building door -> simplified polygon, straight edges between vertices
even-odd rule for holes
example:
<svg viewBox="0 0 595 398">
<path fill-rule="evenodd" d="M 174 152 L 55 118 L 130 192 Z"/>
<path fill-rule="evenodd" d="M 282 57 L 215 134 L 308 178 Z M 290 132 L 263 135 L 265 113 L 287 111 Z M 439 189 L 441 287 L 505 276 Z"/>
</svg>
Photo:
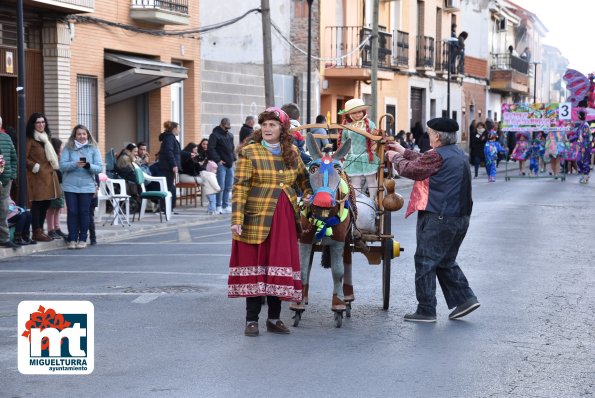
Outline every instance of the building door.
<svg viewBox="0 0 595 398">
<path fill-rule="evenodd" d="M 411 90 L 411 119 L 410 123 L 411 129 L 418 121 L 423 125 L 423 103 L 424 89 L 412 87 Z"/>
</svg>

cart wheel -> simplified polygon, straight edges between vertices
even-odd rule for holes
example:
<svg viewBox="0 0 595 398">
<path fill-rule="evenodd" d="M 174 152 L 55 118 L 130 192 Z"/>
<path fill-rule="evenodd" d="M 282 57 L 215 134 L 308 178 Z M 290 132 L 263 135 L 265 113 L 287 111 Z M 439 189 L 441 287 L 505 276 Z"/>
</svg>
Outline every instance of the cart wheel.
<svg viewBox="0 0 595 398">
<path fill-rule="evenodd" d="M 346 309 L 345 314 L 347 318 L 350 318 L 351 316 L 351 311 L 352 307 L 351 306 L 351 302 L 347 302 L 346 305 Z"/>
<path fill-rule="evenodd" d="M 342 312 L 338 311 L 337 310 L 334 314 L 334 320 L 335 326 L 336 328 L 340 328 L 342 326 L 342 322 L 343 316 Z"/>
<path fill-rule="evenodd" d="M 301 320 L 301 312 L 296 311 L 292 318 L 293 318 L 293 326 L 297 328 Z"/>
</svg>

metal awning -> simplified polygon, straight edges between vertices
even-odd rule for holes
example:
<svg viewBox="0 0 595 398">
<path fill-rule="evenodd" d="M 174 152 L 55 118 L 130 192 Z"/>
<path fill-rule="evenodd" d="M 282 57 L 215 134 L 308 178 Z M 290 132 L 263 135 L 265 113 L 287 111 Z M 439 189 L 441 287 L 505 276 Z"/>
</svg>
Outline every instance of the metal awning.
<svg viewBox="0 0 595 398">
<path fill-rule="evenodd" d="M 188 78 L 187 69 L 178 65 L 166 63 L 145 58 L 128 55 L 109 53 L 104 54 L 104 60 L 119 64 L 119 72 L 105 78 L 105 83 L 106 105 L 112 104 L 177 82 Z"/>
</svg>

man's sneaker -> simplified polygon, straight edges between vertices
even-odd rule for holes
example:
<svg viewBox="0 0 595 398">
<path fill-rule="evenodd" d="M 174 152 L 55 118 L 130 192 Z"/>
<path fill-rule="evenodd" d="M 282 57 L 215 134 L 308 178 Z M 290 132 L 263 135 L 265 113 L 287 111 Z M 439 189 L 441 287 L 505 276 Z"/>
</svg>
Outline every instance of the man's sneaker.
<svg viewBox="0 0 595 398">
<path fill-rule="evenodd" d="M 222 208 L 221 213 L 223 214 L 227 214 L 232 213 L 232 208 L 230 207 L 224 207 L 226 208 Z"/>
<path fill-rule="evenodd" d="M 217 206 L 216 209 L 217 214 L 221 214 L 222 212 L 222 208 L 221 206 Z"/>
<path fill-rule="evenodd" d="M 456 307 L 449 315 L 449 319 L 457 319 L 462 317 L 468 314 L 478 308 L 480 304 L 476 298 L 472 298 L 463 304 Z"/>
<path fill-rule="evenodd" d="M 67 248 L 70 249 L 76 249 L 76 246 L 77 242 L 73 241 L 71 241 L 67 243 Z"/>
<path fill-rule="evenodd" d="M 405 315 L 404 318 L 405 321 L 417 322 L 421 322 L 432 323 L 436 322 L 436 316 L 424 315 L 416 312 L 414 313 L 410 313 Z"/>
<path fill-rule="evenodd" d="M 80 241 L 76 243 L 75 246 L 76 249 L 84 249 L 88 246 L 87 245 L 86 241 Z"/>
<path fill-rule="evenodd" d="M 211 211 L 207 211 L 207 214 L 210 215 L 217 215 L 222 214 L 219 211 L 215 210 Z"/>
</svg>

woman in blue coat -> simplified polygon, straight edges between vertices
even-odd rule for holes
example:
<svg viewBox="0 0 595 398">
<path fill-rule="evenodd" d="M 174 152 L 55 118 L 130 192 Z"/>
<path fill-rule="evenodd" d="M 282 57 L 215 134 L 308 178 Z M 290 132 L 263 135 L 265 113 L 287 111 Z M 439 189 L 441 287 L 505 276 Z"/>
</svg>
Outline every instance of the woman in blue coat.
<svg viewBox="0 0 595 398">
<path fill-rule="evenodd" d="M 64 192 L 67 207 L 68 243 L 68 249 L 82 249 L 86 247 L 87 234 L 89 227 L 90 213 L 90 205 L 96 190 L 95 175 L 102 171 L 102 159 L 95 140 L 86 127 L 82 125 L 77 125 L 73 129 L 60 159 L 60 167 L 63 173 L 62 187 Z"/>
</svg>

